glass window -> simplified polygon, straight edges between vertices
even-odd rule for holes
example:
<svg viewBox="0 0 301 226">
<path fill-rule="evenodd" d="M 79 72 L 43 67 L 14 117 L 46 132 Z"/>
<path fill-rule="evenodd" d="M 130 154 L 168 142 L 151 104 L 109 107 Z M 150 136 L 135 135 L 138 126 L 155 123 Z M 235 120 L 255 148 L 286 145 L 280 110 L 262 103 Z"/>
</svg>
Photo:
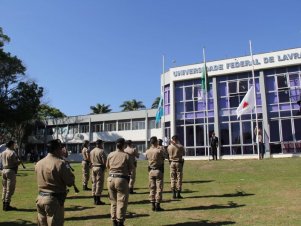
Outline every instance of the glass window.
<svg viewBox="0 0 301 226">
<path fill-rule="evenodd" d="M 192 126 L 186 126 L 186 146 L 194 146 L 194 127 Z"/>
<path fill-rule="evenodd" d="M 276 142 L 280 141 L 279 130 L 279 125 L 278 120 L 276 121 L 271 121 L 270 124 L 270 142 Z"/>
<path fill-rule="evenodd" d="M 252 135 L 251 122 L 249 121 L 244 121 L 246 122 L 242 122 L 242 126 L 243 144 L 252 144 Z"/>
<path fill-rule="evenodd" d="M 89 131 L 89 125 L 87 124 L 81 124 L 80 127 L 80 133 L 88 133 Z"/>
<path fill-rule="evenodd" d="M 181 88 L 176 88 L 175 91 L 175 102 L 183 101 L 183 89 Z"/>
<path fill-rule="evenodd" d="M 239 81 L 239 93 L 246 93 L 248 90 L 248 80 L 242 80 L 244 81 Z"/>
<path fill-rule="evenodd" d="M 149 128 L 150 129 L 161 128 L 161 123 L 156 123 L 156 120 L 154 119 L 149 119 L 148 129 Z"/>
<path fill-rule="evenodd" d="M 227 94 L 227 86 L 226 85 L 228 84 L 224 83 L 220 83 L 219 86 L 219 87 L 218 91 L 220 96 L 226 96 Z"/>
<path fill-rule="evenodd" d="M 285 74 L 281 75 L 278 75 L 277 78 L 278 89 L 287 88 L 288 88 L 287 78 Z"/>
<path fill-rule="evenodd" d="M 236 81 L 232 81 L 228 83 L 229 90 L 229 94 L 236 94 L 237 92 L 237 82 Z"/>
<path fill-rule="evenodd" d="M 182 126 L 177 126 L 176 129 L 176 134 L 178 135 L 180 142 L 180 143 L 185 144 L 183 143 L 184 139 L 184 127 Z"/>
<path fill-rule="evenodd" d="M 289 77 L 290 83 L 290 87 L 299 86 L 300 86 L 300 83 L 299 74 L 295 73 L 294 74 L 290 74 Z"/>
<path fill-rule="evenodd" d="M 118 131 L 132 130 L 131 129 L 131 122 L 129 121 L 119 121 L 118 124 Z"/>
<path fill-rule="evenodd" d="M 204 146 L 204 126 L 202 125 L 196 125 L 196 146 Z"/>
<path fill-rule="evenodd" d="M 240 126 L 238 122 L 234 122 L 236 123 L 231 123 L 231 127 L 232 139 L 232 144 L 240 144 Z"/>
<path fill-rule="evenodd" d="M 105 122 L 105 126 L 104 131 L 116 131 L 116 122 Z"/>
<path fill-rule="evenodd" d="M 287 90 L 283 91 L 279 91 L 278 93 L 279 99 L 279 103 L 290 102 L 290 98 L 289 91 Z"/>
<path fill-rule="evenodd" d="M 179 113 L 185 112 L 184 111 L 184 103 L 182 102 L 177 103 L 175 105 L 177 115 Z"/>
<path fill-rule="evenodd" d="M 229 100 L 230 104 L 230 108 L 238 107 L 239 105 L 239 97 L 237 96 L 230 96 L 229 98 L 230 102 Z"/>
<path fill-rule="evenodd" d="M 221 134 L 220 141 L 221 139 L 221 144 L 224 145 L 229 145 L 229 124 L 227 123 L 222 123 L 221 126 L 220 130 Z"/>
<path fill-rule="evenodd" d="M 267 97 L 269 105 L 270 104 L 274 104 L 278 103 L 278 96 L 276 92 L 271 92 L 273 93 L 268 93 Z"/>
<path fill-rule="evenodd" d="M 192 87 L 186 87 L 185 90 L 185 100 L 192 100 L 193 98 L 193 96 Z"/>
<path fill-rule="evenodd" d="M 295 119 L 294 120 L 295 132 L 295 136 L 297 141 L 299 140 L 300 142 L 301 138 L 301 118 L 297 118 Z"/>
<path fill-rule="evenodd" d="M 93 128 L 93 132 L 102 132 L 103 130 L 103 124 L 101 123 L 97 124 L 95 124 L 91 127 Z"/>
<path fill-rule="evenodd" d="M 267 91 L 274 91 L 276 90 L 275 81 L 275 77 L 273 76 L 268 77 L 266 79 L 266 83 Z"/>
<path fill-rule="evenodd" d="M 188 101 L 190 102 L 186 102 L 185 105 L 185 111 L 188 112 L 193 111 L 193 101 Z"/>
<path fill-rule="evenodd" d="M 293 140 L 292 133 L 291 120 L 289 119 L 284 119 L 286 120 L 281 120 L 282 130 L 283 141 L 291 141 Z"/>
<path fill-rule="evenodd" d="M 68 135 L 69 134 L 74 134 L 78 133 L 78 125 L 69 125 Z"/>
<path fill-rule="evenodd" d="M 136 120 L 132 122 L 132 129 L 135 130 L 140 130 L 145 129 L 145 121 L 143 120 Z"/>
</svg>

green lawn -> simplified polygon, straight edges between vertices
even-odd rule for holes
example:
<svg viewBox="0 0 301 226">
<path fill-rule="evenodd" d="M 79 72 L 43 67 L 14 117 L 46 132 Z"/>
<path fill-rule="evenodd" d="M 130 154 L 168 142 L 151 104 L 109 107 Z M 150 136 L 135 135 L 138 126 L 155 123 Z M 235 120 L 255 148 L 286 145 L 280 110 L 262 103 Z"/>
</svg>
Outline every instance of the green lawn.
<svg viewBox="0 0 301 226">
<path fill-rule="evenodd" d="M 126 222 L 126 226 L 135 225 L 139 226 L 158 225 L 253 225 L 301 225 L 301 158 L 291 158 L 287 159 L 249 160 L 197 161 L 186 161 L 184 168 L 183 193 L 184 200 L 172 200 L 170 191 L 168 163 L 166 161 L 165 172 L 165 181 L 162 207 L 166 210 L 162 212 L 152 212 L 148 199 L 147 161 L 138 161 L 137 180 L 136 185 L 138 194 L 131 195 L 128 208 L 128 214 Z M 27 170 L 20 169 L 18 174 L 16 191 L 11 204 L 18 207 L 19 211 L 6 212 L 0 211 L 0 226 L 36 225 L 36 219 L 35 200 L 37 192 L 37 187 L 32 164 L 26 164 Z M 106 196 L 102 199 L 108 204 L 104 206 L 94 206 L 89 191 L 81 191 L 76 195 L 71 187 L 65 206 L 65 226 L 82 226 L 111 225 L 109 200 Z M 76 174 L 76 184 L 81 189 L 81 164 L 73 164 Z M 107 196 L 107 189 L 103 194 Z"/>
</svg>

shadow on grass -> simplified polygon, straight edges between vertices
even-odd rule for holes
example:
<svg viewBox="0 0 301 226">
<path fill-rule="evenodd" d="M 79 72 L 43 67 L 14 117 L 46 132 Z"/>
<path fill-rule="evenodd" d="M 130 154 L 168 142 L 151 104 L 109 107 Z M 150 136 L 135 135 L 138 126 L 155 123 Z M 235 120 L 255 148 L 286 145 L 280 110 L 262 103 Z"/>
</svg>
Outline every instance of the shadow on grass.
<svg viewBox="0 0 301 226">
<path fill-rule="evenodd" d="M 77 206 L 73 205 L 64 209 L 66 210 L 64 211 L 80 211 L 88 209 L 94 209 L 94 207 L 89 207 Z"/>
<path fill-rule="evenodd" d="M 229 221 L 213 222 L 208 221 L 210 220 L 201 220 L 203 221 L 191 222 L 186 222 L 173 224 L 165 225 L 162 226 L 195 226 L 197 225 L 202 226 L 202 225 L 204 226 L 208 225 L 215 226 L 227 225 L 234 224 L 237 222 Z"/>
<path fill-rule="evenodd" d="M 20 173 L 20 172 L 15 175 L 19 177 L 24 177 L 28 176 L 28 173 Z"/>
<path fill-rule="evenodd" d="M 186 189 L 182 191 L 181 194 L 186 193 L 186 194 L 191 193 L 195 193 L 199 191 L 194 191 L 187 189 Z M 150 192 L 151 191 L 148 191 L 144 192 L 138 192 L 135 194 L 139 195 L 144 194 L 149 194 Z M 172 194 L 172 192 L 168 189 L 162 192 L 164 194 Z"/>
<path fill-rule="evenodd" d="M 65 218 L 65 221 L 70 221 L 87 220 L 91 220 L 107 218 L 108 219 L 112 216 L 109 214 L 106 214 L 102 215 L 95 215 L 85 216 L 81 216 Z M 126 218 L 132 218 L 147 217 L 150 215 L 148 214 L 137 214 L 133 212 L 127 212 L 126 214 Z"/>
<path fill-rule="evenodd" d="M 137 214 L 133 212 L 127 212 L 126 214 L 126 218 L 134 218 L 147 217 L 151 215 L 147 214 Z"/>
<path fill-rule="evenodd" d="M 256 194 L 246 193 L 242 191 L 238 191 L 235 193 L 226 194 L 218 195 L 208 195 L 200 196 L 196 196 L 184 197 L 187 198 L 213 198 L 217 197 L 215 198 L 222 197 L 220 198 L 225 197 L 237 197 L 252 196 Z"/>
<path fill-rule="evenodd" d="M 18 209 L 14 211 L 23 212 L 35 212 L 38 210 L 36 209 L 26 209 L 16 208 Z"/>
<path fill-rule="evenodd" d="M 136 201 L 130 202 L 127 204 L 150 204 L 150 201 L 148 200 L 139 200 L 141 201 Z M 167 203 L 176 201 L 180 201 L 181 200 L 170 199 L 169 200 L 165 200 L 161 202 L 163 203 Z"/>
<path fill-rule="evenodd" d="M 243 204 L 244 205 L 239 205 L 235 203 L 230 201 L 229 203 L 228 201 L 228 205 L 217 205 L 201 206 L 197 206 L 181 208 L 169 209 L 164 210 L 167 211 L 177 211 L 194 210 L 205 210 L 216 209 L 220 209 L 237 208 L 247 206 Z"/>
<path fill-rule="evenodd" d="M 66 200 L 67 199 L 91 199 L 91 201 L 93 197 L 91 195 L 83 196 L 77 195 L 73 195 L 71 196 L 67 196 Z"/>
<path fill-rule="evenodd" d="M 92 220 L 106 218 L 110 218 L 111 216 L 110 214 L 106 214 L 102 215 L 98 214 L 99 215 L 82 216 L 71 217 L 65 218 L 65 221 L 71 221 L 86 220 Z"/>
<path fill-rule="evenodd" d="M 207 183 L 214 182 L 214 180 L 193 180 L 189 181 L 182 181 L 182 183 L 186 183 L 189 184 L 187 183 L 196 184 Z M 166 181 L 163 183 L 167 184 L 170 184 L 170 181 Z"/>
<path fill-rule="evenodd" d="M 29 221 L 23 220 L 18 220 L 15 222 L 0 222 L 0 226 L 17 226 L 24 225 L 31 226 L 35 226 L 38 224 Z"/>
</svg>

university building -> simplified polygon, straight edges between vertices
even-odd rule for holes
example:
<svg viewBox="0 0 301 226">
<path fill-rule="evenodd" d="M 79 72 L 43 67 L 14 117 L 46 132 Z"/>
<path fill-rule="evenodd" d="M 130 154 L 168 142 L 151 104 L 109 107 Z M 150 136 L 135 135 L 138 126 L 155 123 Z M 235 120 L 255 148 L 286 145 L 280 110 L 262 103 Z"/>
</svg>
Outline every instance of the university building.
<svg viewBox="0 0 301 226">
<path fill-rule="evenodd" d="M 68 149 L 72 151 L 75 159 L 79 154 L 83 140 L 88 140 L 92 143 L 99 139 L 104 140 L 106 153 L 114 150 L 114 141 L 119 137 L 132 140 L 142 154 L 148 146 L 148 140 L 152 135 L 161 138 L 165 136 L 170 137 L 175 134 L 179 136 L 186 149 L 185 155 L 186 159 L 208 159 L 209 145 L 208 139 L 213 131 L 219 138 L 218 156 L 223 159 L 254 158 L 258 156 L 254 131 L 256 124 L 255 112 L 257 112 L 258 123 L 263 132 L 266 153 L 264 157 L 283 157 L 298 156 L 301 152 L 301 114 L 300 110 L 301 80 L 301 48 L 290 49 L 253 55 L 253 62 L 250 56 L 246 56 L 208 62 L 206 64 L 208 72 L 210 87 L 207 100 L 202 95 L 200 79 L 204 64 L 195 64 L 176 67 L 171 68 L 161 75 L 161 87 L 164 92 L 164 114 L 161 120 L 161 125 L 155 124 L 156 109 L 69 117 L 57 120 L 53 119 L 47 120 L 46 127 L 39 127 L 27 140 L 38 149 L 43 149 L 46 142 L 51 139 L 56 138 L 60 139 L 67 144 Z M 238 119 L 236 113 L 236 109 L 249 89 L 253 85 L 252 72 L 254 67 L 256 97 L 257 107 L 252 113 L 243 115 Z"/>
<path fill-rule="evenodd" d="M 161 82 L 165 100 L 164 105 L 165 112 L 164 123 L 165 130 L 167 135 L 177 134 L 186 148 L 186 156 L 190 159 L 208 159 L 208 138 L 214 130 L 220 141 L 218 155 L 222 158 L 254 158 L 258 156 L 254 131 L 256 120 L 255 112 L 243 115 L 237 120 L 236 110 L 246 93 L 253 84 L 252 73 L 252 68 L 254 68 L 258 123 L 263 132 L 266 153 L 265 157 L 280 157 L 298 155 L 301 151 L 301 115 L 300 111 L 301 77 L 301 48 L 286 50 L 253 55 L 253 63 L 250 56 L 240 57 L 210 62 L 206 62 L 210 85 L 206 109 L 206 98 L 201 98 L 201 75 L 203 68 L 203 63 L 171 68 L 162 75 Z"/>
</svg>

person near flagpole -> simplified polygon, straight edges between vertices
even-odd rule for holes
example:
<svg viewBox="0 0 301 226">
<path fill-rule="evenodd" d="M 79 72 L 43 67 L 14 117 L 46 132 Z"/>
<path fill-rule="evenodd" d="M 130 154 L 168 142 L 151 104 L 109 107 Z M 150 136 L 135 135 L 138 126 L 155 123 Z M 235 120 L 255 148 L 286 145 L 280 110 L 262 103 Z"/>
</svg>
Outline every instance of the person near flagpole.
<svg viewBox="0 0 301 226">
<path fill-rule="evenodd" d="M 210 138 L 210 142 L 211 152 L 213 160 L 217 160 L 217 155 L 218 141 L 218 137 L 215 136 L 215 132 L 212 132 L 212 134 Z"/>
<path fill-rule="evenodd" d="M 258 142 L 259 146 L 259 159 L 262 160 L 264 158 L 265 150 L 263 139 L 262 130 L 259 126 L 258 130 L 257 132 L 257 127 L 255 127 L 254 132 L 256 138 L 256 142 Z"/>
</svg>

